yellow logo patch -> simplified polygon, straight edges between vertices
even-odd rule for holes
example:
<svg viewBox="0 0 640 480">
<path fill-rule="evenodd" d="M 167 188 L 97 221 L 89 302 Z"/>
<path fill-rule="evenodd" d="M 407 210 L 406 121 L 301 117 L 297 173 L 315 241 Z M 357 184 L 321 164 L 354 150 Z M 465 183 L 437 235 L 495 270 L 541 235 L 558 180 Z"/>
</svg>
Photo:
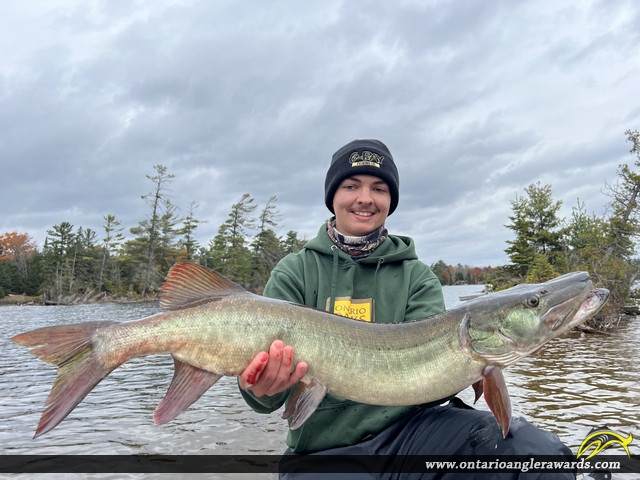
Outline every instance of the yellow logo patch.
<svg viewBox="0 0 640 480">
<path fill-rule="evenodd" d="M 333 313 L 346 317 L 361 321 L 371 322 L 375 322 L 375 316 L 374 301 L 372 298 L 366 299 L 353 299 L 350 297 L 336 297 L 334 305 L 334 309 Z M 327 310 L 330 310 L 330 297 L 327 301 Z"/>
</svg>

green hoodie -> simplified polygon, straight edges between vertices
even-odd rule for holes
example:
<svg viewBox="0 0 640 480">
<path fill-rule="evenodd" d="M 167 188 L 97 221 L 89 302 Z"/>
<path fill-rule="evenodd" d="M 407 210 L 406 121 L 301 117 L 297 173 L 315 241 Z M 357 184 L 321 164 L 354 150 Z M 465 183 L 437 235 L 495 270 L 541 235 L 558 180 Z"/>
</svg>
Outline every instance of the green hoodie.
<svg viewBox="0 0 640 480">
<path fill-rule="evenodd" d="M 417 259 L 413 239 L 391 235 L 367 257 L 356 260 L 335 246 L 327 234 L 327 227 L 324 223 L 317 236 L 306 244 L 300 252 L 289 255 L 280 261 L 273 271 L 264 291 L 265 296 L 289 301 L 339 313 L 351 312 L 345 315 L 379 323 L 397 323 L 422 319 L 444 311 L 445 307 L 440 282 L 430 269 Z M 287 444 L 294 453 L 310 453 L 354 444 L 376 435 L 402 417 L 413 412 L 416 406 L 393 407 L 369 405 L 355 402 L 328 393 L 311 417 L 300 428 L 288 431 Z M 260 413 L 270 413 L 281 407 L 293 390 L 293 388 L 273 396 L 256 397 L 251 391 L 240 391 L 250 407 Z M 433 404 L 444 403 L 444 399 Z"/>
</svg>

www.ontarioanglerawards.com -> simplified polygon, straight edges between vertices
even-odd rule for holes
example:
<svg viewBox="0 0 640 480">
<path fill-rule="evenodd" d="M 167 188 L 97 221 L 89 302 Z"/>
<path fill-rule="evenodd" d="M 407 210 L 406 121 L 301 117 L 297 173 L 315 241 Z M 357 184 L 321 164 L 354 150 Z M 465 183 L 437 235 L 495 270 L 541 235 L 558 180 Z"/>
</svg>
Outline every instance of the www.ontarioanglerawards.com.
<svg viewBox="0 0 640 480">
<path fill-rule="evenodd" d="M 621 467 L 621 462 L 607 461 L 602 461 L 596 462 L 583 459 L 576 461 L 538 461 L 531 457 L 528 461 L 506 461 L 498 459 L 494 461 L 481 460 L 459 461 L 425 461 L 426 471 L 470 471 L 493 470 L 502 472 L 509 471 L 517 471 L 525 473 L 531 471 L 569 472 L 578 470 L 580 471 L 603 470 L 619 470 Z"/>
</svg>

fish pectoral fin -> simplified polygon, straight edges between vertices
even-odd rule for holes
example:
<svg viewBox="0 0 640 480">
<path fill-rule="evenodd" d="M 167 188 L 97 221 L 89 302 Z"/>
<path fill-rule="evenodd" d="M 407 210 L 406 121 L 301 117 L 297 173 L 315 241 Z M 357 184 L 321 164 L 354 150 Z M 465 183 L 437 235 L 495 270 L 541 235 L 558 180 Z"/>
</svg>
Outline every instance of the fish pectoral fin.
<svg viewBox="0 0 640 480">
<path fill-rule="evenodd" d="M 157 407 L 154 413 L 154 423 L 157 425 L 162 425 L 172 420 L 197 400 L 212 386 L 223 376 L 193 366 L 181 361 L 174 357 L 175 370 L 171 384 L 164 398 Z"/>
<path fill-rule="evenodd" d="M 215 301 L 230 294 L 249 294 L 242 287 L 216 272 L 200 265 L 184 262 L 178 262 L 170 269 L 166 281 L 162 286 L 160 304 L 161 308 L 171 310 L 177 310 Z"/>
<path fill-rule="evenodd" d="M 294 430 L 300 427 L 313 413 L 326 395 L 327 391 L 327 387 L 314 379 L 312 379 L 307 385 L 301 381 L 294 391 L 289 400 L 282 417 L 284 419 L 293 418 L 289 429 Z"/>
<path fill-rule="evenodd" d="M 481 379 L 476 382 L 472 385 L 475 395 L 474 404 L 476 404 L 483 394 L 484 388 L 483 384 L 483 380 Z"/>
<path fill-rule="evenodd" d="M 497 421 L 505 439 L 509 431 L 511 419 L 511 404 L 504 377 L 500 368 L 495 366 L 488 366 L 483 369 L 482 375 L 483 379 L 483 391 L 486 402 Z"/>
</svg>

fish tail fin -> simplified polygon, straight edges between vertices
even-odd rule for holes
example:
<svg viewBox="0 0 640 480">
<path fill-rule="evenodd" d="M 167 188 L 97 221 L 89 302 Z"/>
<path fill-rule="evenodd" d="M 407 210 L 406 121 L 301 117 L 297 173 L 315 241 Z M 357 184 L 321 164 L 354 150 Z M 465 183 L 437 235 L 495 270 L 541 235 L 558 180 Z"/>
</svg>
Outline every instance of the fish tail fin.
<svg viewBox="0 0 640 480">
<path fill-rule="evenodd" d="M 41 417 L 34 436 L 36 438 L 51 430 L 61 422 L 103 378 L 107 376 L 115 367 L 104 365 L 95 353 L 92 344 L 92 335 L 98 329 L 106 326 L 114 322 L 86 322 L 81 324 L 47 327 L 35 330 L 14 336 L 11 340 L 23 346 L 32 347 L 30 353 L 42 360 L 58 366 L 57 376 L 50 393 L 45 403 L 45 409 Z"/>
</svg>

